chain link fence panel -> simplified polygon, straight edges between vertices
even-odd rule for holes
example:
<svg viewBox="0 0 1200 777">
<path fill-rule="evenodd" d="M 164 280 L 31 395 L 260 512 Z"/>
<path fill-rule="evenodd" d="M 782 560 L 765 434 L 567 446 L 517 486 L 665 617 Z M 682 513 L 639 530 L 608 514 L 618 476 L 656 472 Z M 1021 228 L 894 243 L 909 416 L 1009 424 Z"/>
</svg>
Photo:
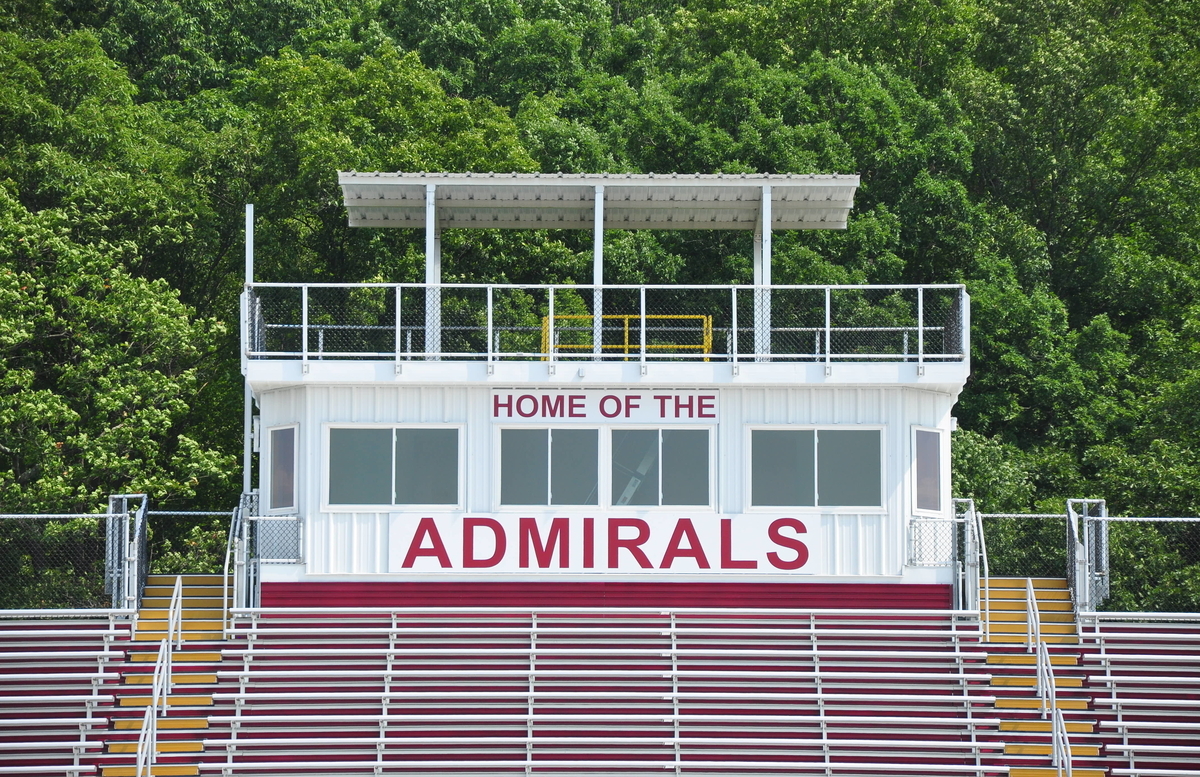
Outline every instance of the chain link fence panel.
<svg viewBox="0 0 1200 777">
<path fill-rule="evenodd" d="M 295 516 L 252 516 L 250 519 L 251 545 L 253 549 L 253 558 L 260 563 L 300 563 L 301 556 L 300 520 Z"/>
<path fill-rule="evenodd" d="M 1066 516 L 1028 515 L 1023 516 L 982 514 L 984 535 L 987 549 L 991 575 L 1001 577 L 1049 577 L 1066 578 L 1068 569 Z"/>
<path fill-rule="evenodd" d="M 1107 525 L 1108 565 L 1107 598 L 1099 602 L 1097 609 L 1108 611 L 1183 612 L 1200 612 L 1200 520 L 1145 520 L 1117 518 L 1106 521 L 1088 521 L 1094 526 L 1103 523 Z"/>
<path fill-rule="evenodd" d="M 910 522 L 910 530 L 909 565 L 942 567 L 953 566 L 959 557 L 959 546 L 960 522 L 951 519 L 914 517 Z"/>
<path fill-rule="evenodd" d="M 106 516 L 85 516 L 69 518 L 48 518 L 34 517 L 0 518 L 0 609 L 103 608 L 110 606 L 112 597 L 105 584 L 106 550 Z"/>
</svg>

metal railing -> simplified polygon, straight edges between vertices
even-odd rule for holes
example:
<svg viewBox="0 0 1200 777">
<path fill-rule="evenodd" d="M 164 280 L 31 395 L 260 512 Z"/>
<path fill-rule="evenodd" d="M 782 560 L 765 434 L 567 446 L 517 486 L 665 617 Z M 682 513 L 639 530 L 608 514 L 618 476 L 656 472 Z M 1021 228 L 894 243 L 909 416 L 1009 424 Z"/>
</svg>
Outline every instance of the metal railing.
<svg viewBox="0 0 1200 777">
<path fill-rule="evenodd" d="M 1041 716 L 1051 721 L 1051 762 L 1059 777 L 1072 777 L 1072 763 L 1071 748 L 1065 721 L 1062 712 L 1057 703 L 1056 692 L 1056 683 L 1048 647 L 1039 639 L 1036 650 L 1037 692 Z"/>
<path fill-rule="evenodd" d="M 1027 627 L 1027 644 L 1028 652 L 1035 652 L 1035 645 L 1042 645 L 1040 615 L 1035 592 L 1031 578 L 1026 578 L 1025 603 Z"/>
<path fill-rule="evenodd" d="M 953 502 L 955 515 L 951 518 L 914 516 L 908 520 L 908 565 L 924 567 L 951 567 L 954 572 L 953 606 L 961 611 L 979 611 L 985 642 L 988 638 L 989 627 L 987 613 L 990 598 L 989 571 L 987 548 L 980 517 L 973 500 L 955 498 Z"/>
<path fill-rule="evenodd" d="M 241 494 L 238 506 L 234 511 L 231 520 L 223 569 L 223 629 L 227 632 L 232 626 L 231 609 L 253 606 L 254 602 L 249 576 L 249 517 L 257 512 L 259 497 L 257 491 Z"/>
<path fill-rule="evenodd" d="M 246 286 L 243 343 L 248 359 L 351 360 L 550 360 L 800 361 L 804 362 L 871 361 L 934 362 L 959 362 L 969 357 L 969 297 L 962 285 L 816 286 L 583 285 L 320 283 L 310 284 L 254 283 Z"/>
<path fill-rule="evenodd" d="M 166 717 L 169 707 L 168 699 L 173 685 L 173 650 L 182 649 L 182 576 L 176 578 L 169 608 L 167 632 L 165 638 L 161 641 L 152 679 L 151 703 L 146 710 L 138 740 L 135 777 L 151 777 L 157 758 L 158 748 L 157 737 L 159 716 Z"/>
</svg>

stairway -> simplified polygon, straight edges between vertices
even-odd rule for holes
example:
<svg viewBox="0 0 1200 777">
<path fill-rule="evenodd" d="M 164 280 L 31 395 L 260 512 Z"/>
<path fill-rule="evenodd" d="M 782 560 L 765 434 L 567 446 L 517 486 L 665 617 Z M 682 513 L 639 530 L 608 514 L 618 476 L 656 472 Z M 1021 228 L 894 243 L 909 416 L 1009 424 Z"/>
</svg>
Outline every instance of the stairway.
<svg viewBox="0 0 1200 777">
<path fill-rule="evenodd" d="M 151 771 L 153 775 L 198 775 L 197 759 L 203 748 L 203 737 L 206 733 L 223 641 L 222 606 L 222 579 L 220 575 L 184 575 L 182 587 L 182 614 L 183 648 L 173 654 L 173 686 L 167 701 L 168 713 L 158 719 L 158 760 Z M 144 590 L 143 603 L 124 663 L 118 668 L 123 678 L 115 693 L 117 700 L 105 755 L 99 761 L 102 777 L 132 777 L 136 769 L 137 738 L 142 728 L 146 706 L 151 702 L 153 673 L 161 641 L 166 637 L 169 608 L 176 575 L 150 575 Z"/>
<path fill-rule="evenodd" d="M 983 592 L 983 608 L 990 642 L 998 644 L 1026 644 L 1028 630 L 1027 607 L 1027 577 L 991 577 Z M 1073 645 L 1079 643 L 1069 588 L 1065 578 L 1032 578 L 1035 600 L 1040 617 L 1039 622 L 1042 638 L 1048 645 Z"/>
<path fill-rule="evenodd" d="M 1056 777 L 1059 771 L 1050 765 L 1052 723 L 1041 715 L 1041 703 L 1037 696 L 1037 662 L 1035 654 L 1029 651 L 1028 592 L 1032 584 L 1041 638 L 1050 649 L 1055 678 L 1056 705 L 1064 714 L 1076 777 L 1102 777 L 1107 773 L 1100 759 L 1102 752 L 1093 722 L 1078 653 L 1074 648 L 1080 642 L 1066 579 L 994 577 L 988 580 L 984 592 L 984 616 L 988 630 L 988 666 L 992 679 L 988 692 L 996 697 L 993 714 L 1001 719 L 1000 730 L 1004 740 L 1004 752 L 1010 763 L 1010 777 Z"/>
</svg>

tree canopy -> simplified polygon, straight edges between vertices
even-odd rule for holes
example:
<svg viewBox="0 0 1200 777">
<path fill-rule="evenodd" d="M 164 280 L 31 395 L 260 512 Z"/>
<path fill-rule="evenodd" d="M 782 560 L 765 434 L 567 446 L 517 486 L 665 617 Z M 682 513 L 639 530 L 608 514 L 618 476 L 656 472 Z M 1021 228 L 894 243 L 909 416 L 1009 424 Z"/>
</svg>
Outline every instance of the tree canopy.
<svg viewBox="0 0 1200 777">
<path fill-rule="evenodd" d="M 1200 263 L 1200 5 L 1182 0 L 1043 0 L 1015 4 L 994 0 L 444 0 L 280 0 L 216 3 L 205 0 L 19 0 L 0 16 L 0 330 L 1 506 L 6 510 L 78 508 L 104 491 L 143 488 L 182 504 L 234 500 L 240 415 L 235 338 L 243 202 L 254 201 L 260 215 L 259 274 L 270 280 L 420 280 L 420 234 L 347 228 L 334 175 L 337 169 L 665 172 L 858 173 L 863 181 L 847 231 L 777 236 L 776 282 L 963 282 L 973 297 L 974 373 L 957 410 L 955 489 L 990 510 L 1059 509 L 1067 496 L 1106 497 L 1112 511 L 1195 516 L 1200 508 Z M 447 235 L 445 273 L 453 280 L 588 281 L 587 247 L 577 235 L 548 232 L 519 236 L 483 231 Z M 666 232 L 613 235 L 610 257 L 613 280 L 743 281 L 751 277 L 748 236 Z"/>
</svg>

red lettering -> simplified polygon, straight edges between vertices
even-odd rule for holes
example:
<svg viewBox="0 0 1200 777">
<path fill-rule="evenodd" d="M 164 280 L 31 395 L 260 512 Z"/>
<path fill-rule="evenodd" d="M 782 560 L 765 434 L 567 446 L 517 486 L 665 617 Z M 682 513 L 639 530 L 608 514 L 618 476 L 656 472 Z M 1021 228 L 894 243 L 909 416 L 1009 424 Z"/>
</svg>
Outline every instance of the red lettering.
<svg viewBox="0 0 1200 777">
<path fill-rule="evenodd" d="M 557 396 L 543 395 L 541 407 L 542 409 L 542 416 L 551 418 L 564 416 L 564 397 L 560 395 Z"/>
<path fill-rule="evenodd" d="M 715 396 L 707 395 L 703 395 L 698 398 L 698 410 L 697 414 L 699 418 L 715 418 Z"/>
<path fill-rule="evenodd" d="M 677 396 L 674 399 L 674 412 L 675 418 L 679 418 L 681 409 L 686 408 L 688 418 L 694 417 L 693 400 L 695 399 L 691 396 L 686 397 L 686 402 L 682 402 L 681 397 Z"/>
<path fill-rule="evenodd" d="M 557 546 L 559 558 L 558 567 L 563 570 L 569 566 L 569 519 L 553 517 L 545 544 L 542 543 L 536 518 L 521 517 L 519 521 L 519 567 L 528 568 L 531 545 L 539 568 L 548 568 Z"/>
<path fill-rule="evenodd" d="M 732 558 L 732 519 L 721 519 L 721 569 L 757 569 L 757 560 L 736 560 Z"/>
<path fill-rule="evenodd" d="M 433 517 L 424 517 L 419 520 L 418 525 L 404 559 L 402 563 L 402 568 L 412 568 L 414 561 L 420 557 L 427 557 L 436 558 L 442 568 L 451 568 L 451 563 Z M 423 548 L 422 546 L 426 537 L 430 538 L 432 548 Z"/>
<path fill-rule="evenodd" d="M 668 543 L 660 568 L 670 568 L 676 558 L 694 558 L 699 568 L 707 570 L 710 566 L 691 519 L 680 519 L 677 523 L 674 531 Z M 681 547 L 680 543 L 686 536 L 688 543 L 687 547 Z"/>
<path fill-rule="evenodd" d="M 602 415 L 607 418 L 613 418 L 620 414 L 622 406 L 621 399 L 613 395 L 606 395 L 599 401 L 599 410 Z M 606 403 L 610 402 L 615 403 L 615 408 L 611 413 L 606 410 Z"/>
<path fill-rule="evenodd" d="M 660 407 L 660 418 L 666 418 L 666 406 L 668 401 L 673 398 L 669 395 L 654 395 L 652 399 L 658 400 Z"/>
<path fill-rule="evenodd" d="M 613 569 L 619 568 L 619 551 L 623 548 L 629 551 L 641 568 L 652 568 L 652 564 L 640 546 L 646 542 L 650 533 L 649 526 L 645 520 L 628 518 L 629 519 L 615 518 L 608 520 L 608 568 Z M 619 536 L 621 529 L 627 527 L 637 529 L 637 537 L 629 538 L 623 538 Z"/>
<path fill-rule="evenodd" d="M 628 419 L 631 415 L 631 410 L 640 408 L 640 395 L 626 395 L 624 405 L 624 417 Z"/>
<path fill-rule="evenodd" d="M 521 395 L 516 401 L 515 406 L 516 412 L 522 417 L 528 418 L 533 416 L 538 412 L 539 404 L 537 398 L 531 395 Z M 522 409 L 523 403 L 527 400 L 532 403 L 532 407 L 527 413 Z"/>
<path fill-rule="evenodd" d="M 568 415 L 572 418 L 585 418 L 586 414 L 584 406 L 585 395 L 568 395 Z"/>
<path fill-rule="evenodd" d="M 507 417 L 511 418 L 513 409 L 512 404 L 512 395 L 510 394 L 505 396 L 505 401 L 501 402 L 501 398 L 498 394 L 493 397 L 494 401 L 493 417 L 500 417 L 500 409 L 503 408 L 507 410 Z"/>
<path fill-rule="evenodd" d="M 496 566 L 504 556 L 506 548 L 506 538 L 504 530 L 499 521 L 491 518 L 476 518 L 468 517 L 463 519 L 463 568 L 486 568 Z M 494 549 L 492 555 L 485 559 L 477 559 L 474 554 L 474 531 L 476 527 L 485 527 L 491 530 L 494 536 Z"/>
<path fill-rule="evenodd" d="M 771 565 L 781 570 L 794 570 L 802 567 L 808 562 L 809 554 L 807 546 L 798 538 L 781 535 L 781 529 L 785 527 L 793 529 L 797 534 L 806 533 L 806 528 L 800 520 L 792 518 L 781 518 L 771 523 L 768 530 L 768 535 L 771 541 L 780 546 L 796 552 L 796 558 L 790 561 L 782 559 L 778 553 L 772 551 L 767 553 L 767 558 Z"/>
<path fill-rule="evenodd" d="M 583 546 L 583 568 L 594 568 L 594 542 L 595 538 L 594 527 L 594 518 L 583 518 L 584 531 Z"/>
</svg>

